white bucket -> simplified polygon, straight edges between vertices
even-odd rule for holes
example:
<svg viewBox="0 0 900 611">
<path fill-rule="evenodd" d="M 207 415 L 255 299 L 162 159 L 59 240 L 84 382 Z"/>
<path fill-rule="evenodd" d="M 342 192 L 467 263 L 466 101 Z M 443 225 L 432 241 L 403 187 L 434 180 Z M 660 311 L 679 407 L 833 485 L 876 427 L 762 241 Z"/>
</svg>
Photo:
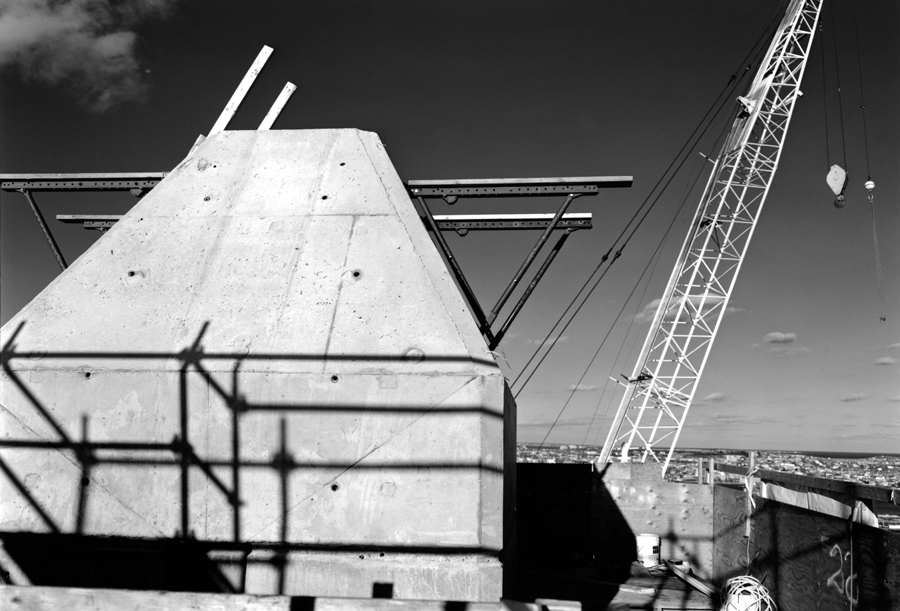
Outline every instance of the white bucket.
<svg viewBox="0 0 900 611">
<path fill-rule="evenodd" d="M 653 534 L 644 534 L 636 534 L 637 552 L 637 560 L 645 567 L 652 567 L 660 564 L 660 536 Z"/>
</svg>

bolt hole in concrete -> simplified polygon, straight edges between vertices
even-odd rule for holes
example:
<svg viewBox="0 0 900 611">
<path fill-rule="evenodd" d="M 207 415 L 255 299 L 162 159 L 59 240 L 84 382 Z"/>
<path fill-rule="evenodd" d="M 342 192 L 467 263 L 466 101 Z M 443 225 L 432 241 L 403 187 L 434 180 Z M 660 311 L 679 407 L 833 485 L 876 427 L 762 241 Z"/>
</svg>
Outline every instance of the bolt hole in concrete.
<svg viewBox="0 0 900 611">
<path fill-rule="evenodd" d="M 420 349 L 414 347 L 407 349 L 403 356 L 407 360 L 418 362 L 422 361 L 426 358 L 424 352 Z"/>
<path fill-rule="evenodd" d="M 340 487 L 336 484 L 334 484 L 331 486 L 331 490 L 333 491 L 337 491 L 339 488 Z"/>
<path fill-rule="evenodd" d="M 135 272 L 133 271 L 128 271 L 128 276 L 131 277 L 135 276 Z"/>
<path fill-rule="evenodd" d="M 328 198 L 328 196 L 326 195 L 324 195 L 320 198 L 323 200 L 327 200 Z"/>
<path fill-rule="evenodd" d="M 204 201 L 210 201 L 211 197 L 209 196 L 205 196 L 204 199 Z"/>
<path fill-rule="evenodd" d="M 332 375 L 331 378 L 331 380 L 333 383 L 337 383 L 339 379 L 338 375 Z"/>
<path fill-rule="evenodd" d="M 90 481 L 87 477 L 83 477 L 81 480 L 81 484 L 84 486 L 85 486 L 89 485 Z"/>
<path fill-rule="evenodd" d="M 353 277 L 355 278 L 359 278 L 361 275 L 361 271 L 359 270 L 354 270 L 352 273 Z"/>
<path fill-rule="evenodd" d="M 84 377 L 88 379 L 90 378 L 92 374 L 89 372 L 85 372 Z"/>
</svg>

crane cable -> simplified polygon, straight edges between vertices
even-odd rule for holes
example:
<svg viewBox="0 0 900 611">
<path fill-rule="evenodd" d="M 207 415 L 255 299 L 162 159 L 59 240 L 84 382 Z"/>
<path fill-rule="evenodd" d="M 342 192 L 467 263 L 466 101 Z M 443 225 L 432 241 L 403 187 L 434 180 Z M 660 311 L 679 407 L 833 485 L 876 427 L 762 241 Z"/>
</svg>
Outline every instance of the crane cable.
<svg viewBox="0 0 900 611">
<path fill-rule="evenodd" d="M 840 130 L 844 169 L 847 170 L 846 142 L 844 128 L 841 88 L 839 62 L 838 61 L 837 38 L 835 29 L 834 2 L 829 2 L 831 20 L 831 24 L 833 43 L 833 48 L 835 63 L 835 68 L 837 92 L 839 112 L 839 124 Z"/>
<path fill-rule="evenodd" d="M 658 188 L 697 135 L 697 141 L 708 131 L 709 125 L 701 129 L 712 111 L 719 107 L 713 115 L 713 120 L 721 110 L 723 104 L 720 100 L 730 87 L 734 89 L 752 65 L 748 64 L 739 79 L 737 72 L 733 73 L 728 82 L 662 175 L 638 209 L 627 223 L 608 251 L 602 256 L 600 261 L 548 333 L 533 353 L 511 385 L 517 384 L 544 345 L 549 347 L 528 376 L 514 396 L 517 397 L 546 358 L 557 342 L 547 342 L 575 304 L 581 298 L 580 304 L 559 332 L 557 338 L 561 336 L 586 302 L 612 265 L 621 255 L 625 247 L 646 218 L 687 158 L 686 155 L 677 166 L 672 174 L 657 193 Z M 608 261 L 608 265 L 594 282 L 582 300 L 581 296 L 599 270 Z M 613 255 L 613 250 L 626 233 L 628 234 Z M 629 228 L 639 215 L 641 215 L 636 224 L 629 232 Z M 648 207 L 644 210 L 656 191 L 657 194 Z M 608 260 L 612 254 L 612 260 Z"/>
<path fill-rule="evenodd" d="M 828 110 L 827 99 L 828 95 L 826 76 L 826 62 L 825 58 L 826 52 L 825 48 L 824 25 L 824 20 L 821 20 L 818 25 L 820 38 L 822 42 L 821 47 L 821 64 L 822 74 L 823 96 L 823 109 L 826 161 L 828 169 L 832 166 L 830 154 L 830 142 L 828 124 Z"/>
<path fill-rule="evenodd" d="M 757 51 L 754 61 L 746 65 L 744 72 L 739 79 L 736 72 L 731 77 L 728 82 L 683 146 L 639 208 L 638 213 L 644 206 L 665 177 L 694 138 L 698 130 L 703 128 L 694 145 L 704 136 L 712 123 L 724 107 L 724 103 L 719 101 L 731 85 L 732 91 L 750 70 L 751 66 L 758 60 L 763 50 L 762 48 Z M 589 363 L 581 375 L 578 381 L 570 390 L 569 396 L 555 418 L 539 445 L 541 448 L 550 435 L 571 401 L 580 385 L 598 356 L 605 343 L 640 284 L 640 280 L 646 275 L 647 271 L 657 258 L 665 240 L 661 240 L 639 276 L 637 281 L 619 311 Z M 637 224 L 631 231 L 622 245 L 617 252 L 613 261 L 619 257 L 624 247 L 631 239 L 676 175 L 687 160 L 687 156 L 685 156 L 657 194 L 651 205 L 646 210 Z M 666 230 L 665 235 L 668 236 L 675 222 L 679 217 L 700 175 L 699 173 L 694 179 L 693 183 L 685 194 L 679 207 Z M 610 267 L 607 267 L 591 288 L 587 295 L 566 323 L 560 332 L 560 336 L 572 321 Z M 514 396 L 517 398 L 557 342 L 552 342 L 547 350 Z M 731 121 L 726 121 L 720 131 L 713 146 L 713 150 L 717 149 L 729 124 L 733 119 L 738 110 L 734 109 L 732 113 Z M 544 345 L 559 323 L 577 299 L 577 295 L 542 343 L 538 345 L 538 350 Z M 765 31 L 753 46 L 742 62 L 742 66 L 753 53 L 753 50 L 765 36 Z M 537 353 L 537 349 L 513 383 L 517 382 Z M 600 405 L 599 400 L 587 431 L 592 426 Z M 637 214 L 636 212 L 623 231 L 613 244 L 623 235 Z M 715 109 L 715 112 L 706 127 L 702 127 L 710 113 Z M 594 271 L 594 274 L 612 250 L 612 247 L 603 258 Z M 593 276 L 593 272 L 579 292 L 579 295 Z M 766 30 L 767 32 L 774 24 L 774 20 Z M 643 290 L 646 294 L 647 287 Z"/>
<path fill-rule="evenodd" d="M 836 35 L 834 6 L 831 2 L 830 9 L 831 30 L 838 103 L 838 118 L 840 133 L 840 140 L 843 154 L 841 164 L 832 164 L 830 150 L 828 103 L 827 105 L 828 91 L 827 74 L 825 57 L 826 51 L 826 41 L 824 28 L 825 16 L 823 15 L 819 25 L 819 30 L 822 41 L 822 51 L 821 55 L 822 63 L 823 107 L 825 131 L 825 146 L 827 162 L 829 169 L 827 180 L 829 186 L 835 194 L 834 206 L 839 209 L 845 206 L 845 193 L 849 180 L 849 172 L 847 168 L 846 141 L 844 129 L 842 97 L 842 92 L 840 78 L 840 67 L 838 59 L 838 44 Z"/>
<path fill-rule="evenodd" d="M 703 172 L 698 172 L 692 182 L 688 177 L 688 185 L 679 207 L 666 230 L 664 239 L 659 241 L 656 248 L 651 256 L 640 277 L 641 279 L 648 275 L 648 280 L 637 303 L 638 307 L 643 303 L 650 285 L 649 278 L 654 275 L 656 268 L 660 261 L 659 255 L 667 241 L 675 222 L 680 216 L 689 197 L 700 177 Z M 596 359 L 605 342 L 612 330 L 616 325 L 640 282 L 640 278 L 614 320 L 601 344 L 585 371 L 585 375 Z M 590 423 L 586 429 L 582 444 L 585 445 L 590 432 L 593 427 L 595 421 L 609 382 L 611 378 L 607 377 L 602 391 L 595 407 Z M 619 362 L 623 350 L 627 342 L 623 341 L 617 352 L 616 357 L 613 361 L 614 365 Z M 634 324 L 637 317 L 637 312 L 635 312 L 635 316 L 633 316 L 626 332 L 626 339 L 629 334 Z M 610 408 L 608 403 L 604 418 Z M 650 270 L 649 277 L 647 271 Z"/>
<path fill-rule="evenodd" d="M 670 222 L 666 230 L 664 239 L 660 241 L 651 258 L 651 262 L 655 261 L 649 275 L 652 277 L 660 260 L 659 254 L 671 233 L 675 222 L 681 214 L 703 172 L 697 172 L 692 181 L 689 176 L 687 187 L 678 210 Z M 609 381 L 614 378 L 607 377 L 603 391 L 597 402 L 588 428 L 585 435 L 582 445 L 586 444 L 590 430 L 593 426 L 600 408 Z M 738 109 L 734 109 L 729 119 L 724 122 L 711 150 L 720 150 L 720 144 L 723 140 L 726 130 L 734 119 Z M 637 317 L 637 310 L 632 318 L 626 332 L 626 337 L 630 334 Z M 624 340 L 613 362 L 614 366 L 619 363 L 622 351 L 625 345 Z M 649 277 L 638 304 L 643 302 L 650 285 Z M 607 417 L 612 403 L 608 402 L 604 415 L 604 419 Z M 620 311 L 613 323 L 612 327 L 617 324 L 622 312 Z M 648 274 L 649 263 L 642 273 L 641 278 Z M 635 349 L 633 343 L 631 350 Z"/>
<path fill-rule="evenodd" d="M 867 133 L 866 112 L 862 72 L 861 49 L 859 39 L 856 9 L 854 4 L 853 14 L 854 28 L 857 55 L 860 97 L 860 107 L 862 112 L 864 143 L 864 147 L 866 159 L 867 179 L 865 186 L 868 193 L 872 220 L 873 239 L 875 255 L 876 271 L 881 311 L 879 318 L 881 322 L 886 322 L 886 303 L 883 273 L 878 242 L 874 198 L 874 189 L 875 185 L 871 175 Z"/>
<path fill-rule="evenodd" d="M 616 252 L 612 260 L 590 289 L 557 336 L 557 341 L 548 342 L 551 337 L 597 273 L 613 252 L 615 246 L 628 230 L 628 228 L 651 198 L 653 194 L 706 121 L 712 111 L 718 106 L 711 123 L 724 106 L 724 102 L 719 103 L 722 96 L 728 92 L 729 87 L 733 90 L 759 59 L 765 49 L 765 45 L 757 49 L 760 43 L 771 38 L 777 24 L 779 12 L 776 7 L 770 22 L 757 39 L 739 66 L 744 66 L 743 71 L 739 77 L 740 67 L 733 73 L 724 87 L 699 123 L 633 216 L 605 254 L 543 340 L 537 347 L 510 386 L 516 385 L 544 346 L 549 346 L 520 387 L 513 395 L 516 399 L 552 350 L 561 336 L 606 274 L 613 262 L 621 256 L 623 250 L 659 199 L 674 177 L 674 173 L 670 177 Z M 704 135 L 709 128 L 708 123 L 696 141 Z M 675 170 L 676 174 L 684 164 L 685 157 Z M 753 61 L 747 62 L 755 54 Z"/>
</svg>

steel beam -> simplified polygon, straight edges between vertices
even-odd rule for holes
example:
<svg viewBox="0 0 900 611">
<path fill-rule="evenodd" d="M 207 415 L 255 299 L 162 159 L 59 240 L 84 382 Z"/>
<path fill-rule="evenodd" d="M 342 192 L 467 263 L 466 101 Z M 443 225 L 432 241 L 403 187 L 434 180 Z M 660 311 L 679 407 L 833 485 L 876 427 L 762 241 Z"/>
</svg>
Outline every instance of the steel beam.
<svg viewBox="0 0 900 611">
<path fill-rule="evenodd" d="M 529 285 L 524 292 L 508 317 L 496 334 L 489 347 L 492 351 L 497 347 L 511 325 L 555 258 L 568 238 L 574 230 L 568 228 L 557 242 L 534 277 Z"/>
<path fill-rule="evenodd" d="M 527 230 L 546 229 L 550 224 L 554 214 L 501 214 L 499 215 L 433 215 L 434 220 L 438 228 L 442 231 L 466 232 L 472 230 Z M 85 229 L 109 229 L 124 215 L 56 215 L 57 221 L 69 224 L 83 224 Z M 571 213 L 564 215 L 554 229 L 563 230 L 592 229 L 592 213 Z M 428 225 L 427 220 L 423 217 L 423 222 Z"/>
<path fill-rule="evenodd" d="M 465 297 L 471 306 L 481 332 L 487 339 L 489 344 L 493 344 L 494 338 L 489 323 L 486 318 L 484 312 L 473 291 L 440 231 L 428 206 L 422 197 L 418 197 L 417 200 L 422 210 L 427 227 L 431 230 L 439 247 L 447 261 Z"/>
<path fill-rule="evenodd" d="M 49 228 L 32 195 L 28 190 L 20 190 L 25 197 L 29 204 L 41 229 L 43 234 L 49 245 L 62 271 L 66 271 L 67 265 L 59 247 L 51 233 Z"/>
<path fill-rule="evenodd" d="M 0 174 L 0 190 L 9 191 L 20 191 L 25 190 L 33 192 L 44 191 L 127 191 L 153 189 L 165 176 L 167 172 L 145 172 L 141 173 L 54 173 L 32 174 Z"/>
<path fill-rule="evenodd" d="M 410 180 L 406 182 L 407 188 L 414 197 L 482 197 L 567 195 L 571 193 L 579 195 L 595 195 L 603 188 L 631 187 L 633 180 L 632 176 L 614 176 L 602 177 L 594 176 L 590 177 L 475 179 Z"/>
<path fill-rule="evenodd" d="M 471 230 L 526 230 L 545 229 L 551 224 L 554 214 L 497 214 L 495 215 L 435 215 L 434 219 L 441 230 L 453 230 L 461 233 Z M 563 215 L 555 229 L 592 229 L 592 213 L 570 213 Z"/>
<path fill-rule="evenodd" d="M 568 207 L 575 198 L 579 196 L 577 193 L 569 193 L 558 211 L 540 237 L 498 300 L 494 307 L 488 315 L 487 320 L 491 325 L 530 266 L 539 251 L 550 236 L 565 213 Z"/>
</svg>

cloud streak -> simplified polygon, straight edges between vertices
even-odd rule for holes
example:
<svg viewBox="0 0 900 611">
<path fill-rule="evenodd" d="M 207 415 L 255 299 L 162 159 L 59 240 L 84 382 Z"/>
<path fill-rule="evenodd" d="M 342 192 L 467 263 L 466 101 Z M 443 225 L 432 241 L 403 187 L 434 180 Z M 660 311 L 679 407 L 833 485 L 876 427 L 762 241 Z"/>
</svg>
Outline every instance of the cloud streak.
<svg viewBox="0 0 900 611">
<path fill-rule="evenodd" d="M 718 402 L 724 402 L 730 400 L 730 395 L 724 393 L 718 392 L 713 392 L 703 398 L 699 403 Z"/>
<path fill-rule="evenodd" d="M 65 86 L 89 111 L 101 113 L 122 102 L 141 99 L 146 92 L 136 48 L 138 39 L 133 29 L 142 20 L 167 17 L 173 10 L 174 0 L 140 0 L 129 2 L 113 2 L 109 0 L 5 0 L 0 13 L 0 69 L 15 69 L 27 80 L 55 86 Z"/>
<path fill-rule="evenodd" d="M 524 343 L 527 345 L 542 346 L 551 346 L 557 343 L 562 343 L 568 341 L 569 337 L 564 335 L 560 337 L 551 339 L 543 340 L 536 339 L 528 340 Z"/>
<path fill-rule="evenodd" d="M 771 332 L 766 335 L 763 340 L 766 344 L 775 345 L 784 345 L 792 343 L 796 340 L 796 334 L 794 333 Z"/>
<path fill-rule="evenodd" d="M 860 401 L 866 398 L 866 395 L 863 393 L 856 393 L 854 394 L 841 396 L 839 400 L 842 402 L 853 402 Z"/>
<path fill-rule="evenodd" d="M 895 365 L 898 361 L 898 359 L 891 357 L 881 357 L 876 360 L 875 363 L 876 366 L 890 366 Z"/>
<path fill-rule="evenodd" d="M 600 388 L 598 385 L 582 384 L 578 384 L 570 386 L 565 390 L 573 392 L 592 392 L 597 390 Z"/>
<path fill-rule="evenodd" d="M 681 315 L 681 320 L 686 321 L 690 320 L 691 315 L 707 315 L 713 308 L 721 306 L 723 301 L 722 297 L 709 296 L 701 308 L 701 300 L 695 297 L 688 299 L 688 303 Z M 658 298 L 648 303 L 634 316 L 633 320 L 638 324 L 651 323 L 662 299 Z M 678 314 L 682 299 L 678 299 L 673 304 L 664 314 L 663 319 L 672 322 Z M 724 311 L 725 315 L 747 311 L 745 309 L 732 306 L 727 306 Z"/>
</svg>

